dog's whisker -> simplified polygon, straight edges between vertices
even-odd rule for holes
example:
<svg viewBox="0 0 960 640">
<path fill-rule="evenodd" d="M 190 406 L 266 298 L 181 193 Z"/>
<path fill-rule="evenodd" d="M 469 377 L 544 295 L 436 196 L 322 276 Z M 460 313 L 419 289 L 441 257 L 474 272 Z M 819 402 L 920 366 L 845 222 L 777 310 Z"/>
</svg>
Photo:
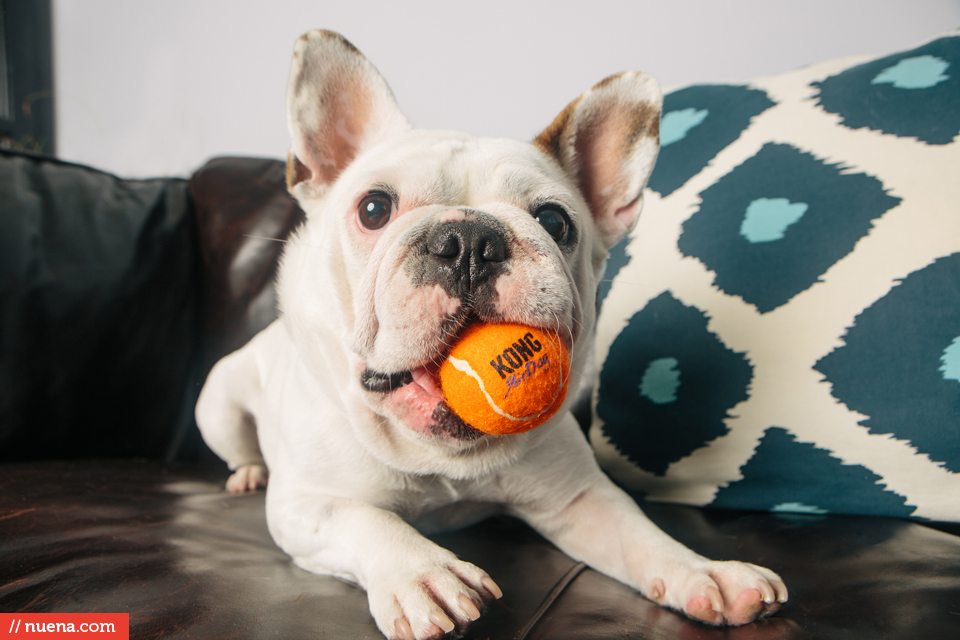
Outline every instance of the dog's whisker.
<svg viewBox="0 0 960 640">
<path fill-rule="evenodd" d="M 250 234 L 243 234 L 243 236 L 248 238 L 264 240 L 276 242 L 287 244 L 289 241 L 286 239 L 275 238 Z"/>
</svg>

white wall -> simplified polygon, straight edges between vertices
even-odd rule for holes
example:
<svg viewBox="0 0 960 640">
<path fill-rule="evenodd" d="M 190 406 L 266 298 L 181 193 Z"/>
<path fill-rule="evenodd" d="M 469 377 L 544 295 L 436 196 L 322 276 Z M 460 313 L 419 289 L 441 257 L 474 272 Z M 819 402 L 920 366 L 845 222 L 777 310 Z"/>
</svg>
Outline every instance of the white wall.
<svg viewBox="0 0 960 640">
<path fill-rule="evenodd" d="M 166 0 L 159 2 L 120 0 L 53 0 L 59 156 L 128 176 L 187 175 L 211 156 L 227 154 L 285 157 L 288 144 L 284 108 L 285 88 L 293 42 L 305 30 L 322 27 L 340 31 L 372 60 L 389 81 L 403 110 L 416 126 L 530 139 L 571 99 L 606 75 L 627 68 L 646 70 L 668 87 L 694 82 L 748 79 L 840 56 L 894 52 L 960 25 L 960 0 L 805 0 L 797 3 L 772 0 L 484 0 L 424 0 L 415 2 L 344 0 Z"/>
</svg>

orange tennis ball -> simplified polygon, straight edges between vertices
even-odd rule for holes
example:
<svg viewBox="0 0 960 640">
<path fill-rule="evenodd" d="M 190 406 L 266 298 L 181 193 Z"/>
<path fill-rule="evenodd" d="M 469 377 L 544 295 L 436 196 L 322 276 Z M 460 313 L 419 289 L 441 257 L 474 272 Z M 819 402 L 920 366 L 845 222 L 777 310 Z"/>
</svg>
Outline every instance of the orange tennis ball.
<svg viewBox="0 0 960 640">
<path fill-rule="evenodd" d="M 447 404 L 462 420 L 478 430 L 491 434 L 502 435 L 521 433 L 538 427 L 556 414 L 565 399 L 569 380 L 569 353 L 557 333 L 519 324 L 477 324 L 468 328 L 453 348 L 439 370 L 440 386 Z"/>
</svg>

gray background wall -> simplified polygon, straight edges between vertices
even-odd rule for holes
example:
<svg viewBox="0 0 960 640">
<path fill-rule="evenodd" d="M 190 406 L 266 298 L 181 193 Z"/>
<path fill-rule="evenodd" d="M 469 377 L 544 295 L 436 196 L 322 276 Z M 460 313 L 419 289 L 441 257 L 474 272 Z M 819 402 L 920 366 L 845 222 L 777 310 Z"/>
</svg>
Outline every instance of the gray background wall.
<svg viewBox="0 0 960 640">
<path fill-rule="evenodd" d="M 404 112 L 416 126 L 529 139 L 575 96 L 610 73 L 630 68 L 651 72 L 665 88 L 694 82 L 736 80 L 775 73 L 839 56 L 890 53 L 960 25 L 960 0 L 806 0 L 800 3 L 769 0 L 530 0 L 379 2 L 356 0 L 166 0 L 159 2 L 120 0 L 54 0 L 56 116 L 59 156 L 128 176 L 187 175 L 211 156 L 229 154 L 285 157 L 288 145 L 284 107 L 285 88 L 293 42 L 303 31 L 322 27 L 340 31 L 366 54 L 388 79 Z"/>
</svg>

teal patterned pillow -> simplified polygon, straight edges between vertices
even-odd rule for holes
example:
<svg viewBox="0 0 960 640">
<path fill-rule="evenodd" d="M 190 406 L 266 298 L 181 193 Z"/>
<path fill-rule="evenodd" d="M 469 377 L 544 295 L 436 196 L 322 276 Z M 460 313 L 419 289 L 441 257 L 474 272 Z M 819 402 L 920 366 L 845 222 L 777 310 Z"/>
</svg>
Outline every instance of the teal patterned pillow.
<svg viewBox="0 0 960 640">
<path fill-rule="evenodd" d="M 960 45 L 960 31 L 902 53 L 878 58 L 833 61 L 739 85 L 700 85 L 665 95 L 660 156 L 637 229 L 611 255 L 603 288 L 597 347 L 598 374 L 591 439 L 603 465 L 618 482 L 656 501 L 787 512 L 872 514 L 960 522 Z"/>
</svg>

